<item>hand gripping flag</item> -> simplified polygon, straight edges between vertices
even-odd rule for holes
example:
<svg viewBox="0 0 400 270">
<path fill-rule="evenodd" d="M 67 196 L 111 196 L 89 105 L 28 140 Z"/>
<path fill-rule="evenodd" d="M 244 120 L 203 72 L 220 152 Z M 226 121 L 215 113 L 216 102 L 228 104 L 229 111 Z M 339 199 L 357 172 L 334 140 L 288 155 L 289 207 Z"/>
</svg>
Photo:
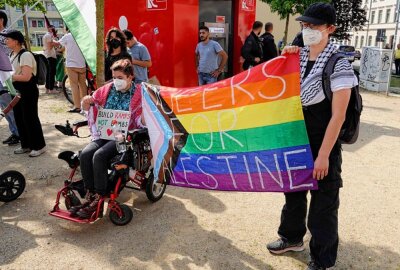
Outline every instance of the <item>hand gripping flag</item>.
<svg viewBox="0 0 400 270">
<path fill-rule="evenodd" d="M 252 68 L 233 77 L 210 85 L 191 88 L 172 88 L 142 83 L 144 118 L 149 132 L 153 156 L 155 181 L 165 181 L 169 184 L 177 186 L 204 189 L 238 191 L 256 191 L 287 192 L 317 189 L 317 181 L 312 179 L 313 159 L 305 126 L 300 98 L 299 55 L 289 55 L 280 57 Z"/>
</svg>

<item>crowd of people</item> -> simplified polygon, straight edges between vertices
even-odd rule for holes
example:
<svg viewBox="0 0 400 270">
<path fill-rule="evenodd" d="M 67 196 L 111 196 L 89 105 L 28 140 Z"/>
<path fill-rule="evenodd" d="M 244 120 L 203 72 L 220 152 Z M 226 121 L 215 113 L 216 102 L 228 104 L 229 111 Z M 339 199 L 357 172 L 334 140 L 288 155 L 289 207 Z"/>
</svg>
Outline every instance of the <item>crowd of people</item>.
<svg viewBox="0 0 400 270">
<path fill-rule="evenodd" d="M 297 18 L 302 27 L 301 34 L 297 36 L 294 43 L 302 46 L 287 46 L 282 50 L 282 54 L 300 53 L 300 75 L 301 73 L 300 97 L 302 103 L 305 123 L 314 161 L 313 177 L 318 180 L 319 189 L 311 192 L 311 201 L 307 215 L 307 191 L 286 193 L 278 231 L 279 239 L 267 245 L 267 249 L 274 254 L 304 250 L 303 238 L 308 228 L 311 233 L 309 270 L 325 269 L 334 265 L 336 261 L 339 240 L 338 226 L 339 191 L 342 186 L 341 169 L 341 147 L 338 136 L 345 117 L 351 89 L 359 83 L 350 63 L 344 58 L 337 61 L 330 81 L 332 93 L 332 103 L 326 98 L 323 89 L 323 70 L 330 57 L 336 53 L 336 48 L 328 39 L 335 30 L 336 12 L 332 4 L 322 3 L 315 3 L 308 8 L 303 15 Z M 55 47 L 61 46 L 66 48 L 66 65 L 74 96 L 74 111 L 87 110 L 92 106 L 99 106 L 103 108 L 129 111 L 131 115 L 130 126 L 134 128 L 144 125 L 141 115 L 141 92 L 137 90 L 137 84 L 148 80 L 147 70 L 152 64 L 147 48 L 135 38 L 131 31 L 111 28 L 106 35 L 107 52 L 105 58 L 105 79 L 110 82 L 100 88 L 91 96 L 86 96 L 84 81 L 85 67 L 84 60 L 72 36 L 68 33 L 58 41 L 46 36 L 45 54 L 50 63 L 50 69 L 55 68 L 57 61 Z M 7 17 L 0 10 L 0 46 L 7 45 L 15 72 L 12 78 L 15 88 L 21 93 L 21 100 L 14 109 L 14 120 L 11 113 L 7 118 L 12 135 L 4 142 L 13 145 L 21 142 L 21 147 L 15 150 L 15 154 L 29 153 L 34 158 L 45 151 L 45 142 L 38 115 L 38 89 L 35 82 L 36 70 L 35 59 L 32 54 L 24 49 L 24 36 L 18 31 L 3 31 L 7 23 Z M 105 193 L 107 162 L 116 152 L 115 146 L 106 140 L 96 137 L 95 129 L 91 128 L 93 140 L 82 150 L 81 161 L 82 174 L 87 192 L 86 201 L 81 205 L 71 208 L 70 213 L 84 218 L 90 216 L 95 210 L 98 201 Z M 205 25 L 198 29 L 200 41 L 195 49 L 196 63 L 199 85 L 215 82 L 223 71 L 229 57 L 218 43 L 210 39 L 210 31 Z M 241 50 L 244 59 L 243 68 L 245 70 L 278 56 L 280 49 L 275 44 L 272 23 L 265 23 L 265 33 L 261 35 L 264 26 L 262 22 L 256 21 Z M 53 70 L 48 73 L 50 77 L 46 83 L 46 91 L 54 91 L 54 77 L 57 73 Z M 7 93 L 2 95 L 2 101 L 11 99 Z M 49 36 L 53 32 L 50 25 Z"/>
</svg>

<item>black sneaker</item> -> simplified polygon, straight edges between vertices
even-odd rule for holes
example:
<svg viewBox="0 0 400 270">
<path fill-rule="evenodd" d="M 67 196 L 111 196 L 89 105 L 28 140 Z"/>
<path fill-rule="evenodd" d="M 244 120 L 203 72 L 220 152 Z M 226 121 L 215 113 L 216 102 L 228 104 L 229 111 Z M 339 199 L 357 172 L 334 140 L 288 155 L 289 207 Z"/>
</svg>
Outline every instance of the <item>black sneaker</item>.
<svg viewBox="0 0 400 270">
<path fill-rule="evenodd" d="M 326 268 L 324 267 L 322 267 L 317 264 L 313 261 L 311 261 L 308 265 L 307 270 L 326 270 Z"/>
<path fill-rule="evenodd" d="M 20 143 L 20 140 L 18 136 L 14 135 L 13 134 L 13 138 L 9 141 L 8 145 L 11 146 L 16 145 Z"/>
<path fill-rule="evenodd" d="M 9 136 L 6 140 L 2 141 L 3 144 L 9 144 L 14 142 L 17 141 L 18 144 L 19 142 L 19 137 L 13 134 Z M 15 144 L 17 143 L 13 143 Z"/>
<path fill-rule="evenodd" d="M 267 248 L 271 253 L 276 254 L 282 254 L 288 251 L 294 251 L 299 252 L 304 250 L 305 249 L 303 241 L 296 243 L 290 243 L 286 240 L 281 238 L 277 240 L 268 244 L 267 247 Z"/>
</svg>

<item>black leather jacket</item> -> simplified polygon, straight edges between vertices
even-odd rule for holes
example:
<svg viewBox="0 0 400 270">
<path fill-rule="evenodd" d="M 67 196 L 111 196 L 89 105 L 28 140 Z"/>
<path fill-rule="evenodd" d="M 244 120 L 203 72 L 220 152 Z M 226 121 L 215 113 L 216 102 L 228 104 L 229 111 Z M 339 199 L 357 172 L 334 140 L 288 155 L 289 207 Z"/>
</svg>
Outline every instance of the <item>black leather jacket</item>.
<svg viewBox="0 0 400 270">
<path fill-rule="evenodd" d="M 241 55 L 245 60 L 243 64 L 243 69 L 246 70 L 251 66 L 254 66 L 258 64 L 253 60 L 257 57 L 259 57 L 262 61 L 263 55 L 262 49 L 262 45 L 261 41 L 257 35 L 252 31 L 250 35 L 246 38 L 245 42 L 241 50 Z"/>
</svg>

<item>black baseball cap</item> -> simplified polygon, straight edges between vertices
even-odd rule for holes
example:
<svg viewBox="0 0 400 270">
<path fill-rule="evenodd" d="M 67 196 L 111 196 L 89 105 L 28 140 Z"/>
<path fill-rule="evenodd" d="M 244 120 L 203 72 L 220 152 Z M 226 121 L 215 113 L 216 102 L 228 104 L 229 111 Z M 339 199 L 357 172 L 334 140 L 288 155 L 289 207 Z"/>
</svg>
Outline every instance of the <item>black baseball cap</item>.
<svg viewBox="0 0 400 270">
<path fill-rule="evenodd" d="M 336 23 L 336 11 L 334 7 L 330 4 L 328 3 L 314 3 L 307 8 L 302 16 L 296 18 L 296 21 L 299 21 L 308 23 L 316 25 L 331 24 L 333 24 L 332 25 Z"/>
<path fill-rule="evenodd" d="M 26 40 L 25 39 L 23 35 L 20 31 L 16 30 L 9 30 L 3 33 L 0 33 L 1 37 L 2 36 L 16 40 L 21 43 L 22 43 Z"/>
</svg>

